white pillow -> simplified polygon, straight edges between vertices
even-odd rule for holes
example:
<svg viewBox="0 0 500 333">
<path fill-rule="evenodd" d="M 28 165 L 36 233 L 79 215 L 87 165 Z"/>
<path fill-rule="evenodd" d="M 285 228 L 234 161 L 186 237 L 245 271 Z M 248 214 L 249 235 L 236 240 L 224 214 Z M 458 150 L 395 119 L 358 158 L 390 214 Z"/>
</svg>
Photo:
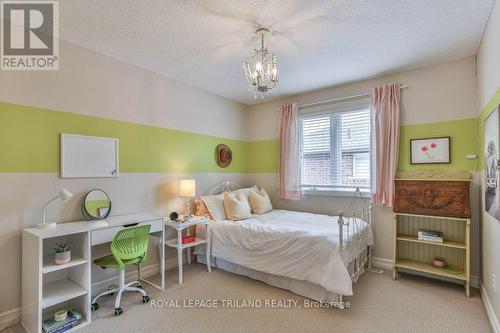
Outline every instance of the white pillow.
<svg viewBox="0 0 500 333">
<path fill-rule="evenodd" d="M 262 188 L 257 192 L 250 192 L 249 197 L 253 212 L 256 214 L 262 214 L 273 210 L 272 204 L 268 195 L 264 188 Z"/>
<path fill-rule="evenodd" d="M 256 192 L 259 190 L 257 186 L 255 184 L 253 187 L 245 188 L 240 189 L 229 192 L 230 193 L 234 195 L 236 195 L 236 193 L 241 193 L 246 199 L 247 200 L 251 210 L 252 208 L 250 204 L 249 197 L 251 192 Z"/>
<path fill-rule="evenodd" d="M 226 215 L 224 205 L 224 197 L 223 193 L 218 195 L 201 196 L 201 198 L 205 204 L 213 219 L 213 220 L 218 221 L 224 220 L 227 218 Z"/>
<path fill-rule="evenodd" d="M 234 221 L 238 220 L 247 219 L 251 217 L 251 213 L 250 206 L 244 194 L 238 191 L 235 195 L 228 192 L 224 192 L 224 205 L 226 213 L 228 219 Z"/>
</svg>

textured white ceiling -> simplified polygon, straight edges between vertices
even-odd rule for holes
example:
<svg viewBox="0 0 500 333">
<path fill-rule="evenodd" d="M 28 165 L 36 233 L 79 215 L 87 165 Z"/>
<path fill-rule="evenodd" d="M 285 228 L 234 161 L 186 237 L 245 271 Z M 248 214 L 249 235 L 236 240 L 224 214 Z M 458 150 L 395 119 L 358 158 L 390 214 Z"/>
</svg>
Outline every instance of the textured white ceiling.
<svg viewBox="0 0 500 333">
<path fill-rule="evenodd" d="M 280 80 L 278 87 L 278 96 L 288 95 L 339 84 L 399 70 L 423 66 L 475 55 L 494 0 L 248 0 L 221 0 L 215 1 L 193 0 L 60 0 L 60 34 L 62 39 L 226 97 L 247 104 L 258 103 L 247 90 L 241 71 L 241 61 L 250 55 L 257 42 L 253 33 L 254 29 L 263 24 L 274 31 L 269 43 L 271 50 L 277 54 Z"/>
</svg>

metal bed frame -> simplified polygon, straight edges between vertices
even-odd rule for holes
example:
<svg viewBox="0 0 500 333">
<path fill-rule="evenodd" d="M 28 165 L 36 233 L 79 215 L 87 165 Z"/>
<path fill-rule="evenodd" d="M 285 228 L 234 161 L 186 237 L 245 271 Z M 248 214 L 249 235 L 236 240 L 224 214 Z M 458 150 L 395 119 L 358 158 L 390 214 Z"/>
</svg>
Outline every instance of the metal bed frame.
<svg viewBox="0 0 500 333">
<path fill-rule="evenodd" d="M 356 283 L 359 278 L 365 271 L 369 271 L 377 273 L 382 273 L 383 271 L 372 267 L 372 246 L 368 246 L 355 258 L 347 263 L 347 250 L 349 242 L 356 240 L 367 238 L 368 228 L 364 228 L 359 232 L 363 220 L 372 228 L 371 204 L 370 200 L 364 197 L 358 186 L 354 191 L 354 195 L 349 205 L 350 212 L 346 217 L 341 209 L 338 211 L 339 245 L 343 259 L 352 281 Z M 241 185 L 231 182 L 224 182 L 214 186 L 207 191 L 204 195 L 215 195 L 223 193 L 227 191 L 232 191 L 240 189 Z M 339 295 L 339 304 L 343 304 L 342 299 L 343 295 Z"/>
</svg>

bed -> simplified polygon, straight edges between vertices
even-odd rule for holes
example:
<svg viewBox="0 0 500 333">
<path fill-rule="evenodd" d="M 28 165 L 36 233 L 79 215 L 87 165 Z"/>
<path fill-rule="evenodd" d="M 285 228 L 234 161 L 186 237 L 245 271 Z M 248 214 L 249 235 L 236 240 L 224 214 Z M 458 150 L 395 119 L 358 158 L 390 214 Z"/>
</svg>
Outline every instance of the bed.
<svg viewBox="0 0 500 333">
<path fill-rule="evenodd" d="M 343 296 L 353 295 L 352 286 L 370 264 L 373 241 L 373 232 L 370 225 L 370 211 L 368 201 L 362 197 L 361 192 L 357 190 L 351 204 L 351 212 L 346 216 L 340 211 L 337 216 L 331 216 L 284 210 L 275 210 L 240 221 L 211 221 L 210 226 L 212 265 L 235 274 L 243 275 L 321 302 L 332 302 L 343 308 Z M 208 194 L 212 195 L 235 190 L 240 187 L 233 183 L 222 183 L 210 190 Z M 195 232 L 200 237 L 205 237 L 205 228 L 200 225 Z M 197 261 L 206 265 L 205 255 L 197 255 Z M 195 248 L 195 254 L 204 254 L 204 248 Z"/>
</svg>

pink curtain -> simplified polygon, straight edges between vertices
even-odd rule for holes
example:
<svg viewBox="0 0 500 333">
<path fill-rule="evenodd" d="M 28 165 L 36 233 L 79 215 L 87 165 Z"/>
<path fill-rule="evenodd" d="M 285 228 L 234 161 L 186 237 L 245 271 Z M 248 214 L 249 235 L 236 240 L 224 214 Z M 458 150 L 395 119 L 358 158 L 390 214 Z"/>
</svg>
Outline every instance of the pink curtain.
<svg viewBox="0 0 500 333">
<path fill-rule="evenodd" d="M 300 183 L 299 179 L 300 175 L 299 159 L 298 120 L 298 104 L 296 103 L 283 105 L 280 110 L 280 154 L 279 177 L 279 197 L 282 199 L 286 199 L 297 200 L 301 198 Z"/>
<path fill-rule="evenodd" d="M 394 179 L 396 175 L 399 151 L 399 135 L 400 89 L 399 84 L 391 84 L 380 87 L 373 88 L 371 95 L 372 114 L 374 122 L 375 138 L 375 187 L 372 197 L 374 205 L 392 207 L 394 196 Z"/>
</svg>

